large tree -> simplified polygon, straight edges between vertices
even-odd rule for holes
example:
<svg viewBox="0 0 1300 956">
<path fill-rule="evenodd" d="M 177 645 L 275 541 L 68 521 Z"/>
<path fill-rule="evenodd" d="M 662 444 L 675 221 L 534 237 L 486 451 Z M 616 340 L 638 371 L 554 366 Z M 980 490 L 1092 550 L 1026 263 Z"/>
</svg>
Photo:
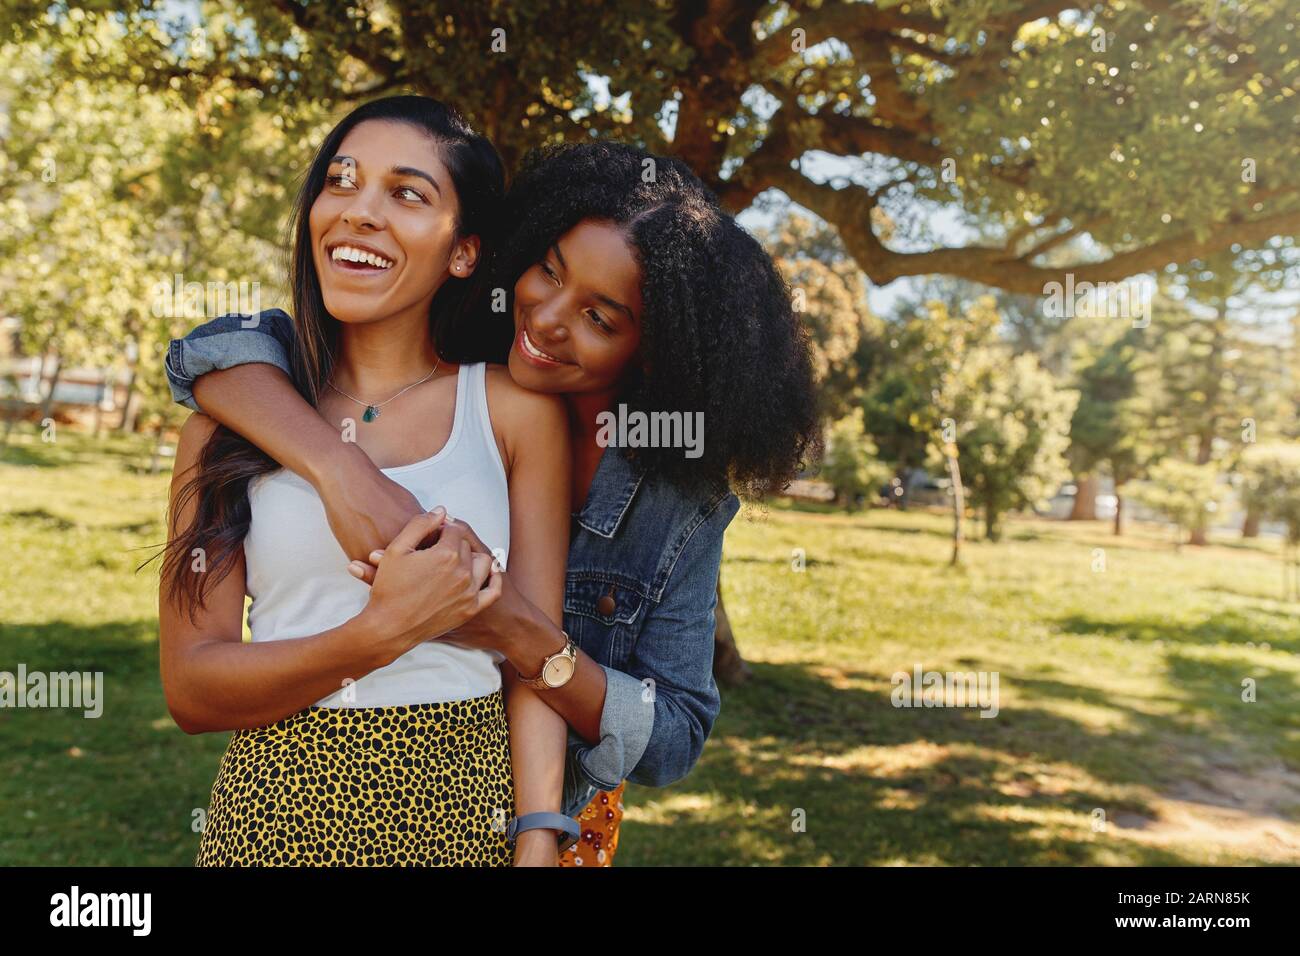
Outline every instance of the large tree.
<svg viewBox="0 0 1300 956">
<path fill-rule="evenodd" d="M 1293 134 L 1299 85 L 1291 4 L 1284 0 L 1132 0 L 1091 4 L 1058 0 L 933 0 L 929 2 L 548 0 L 439 3 L 426 0 L 361 0 L 346 4 L 274 0 L 203 0 L 193 10 L 137 0 L 15 0 L 10 31 L 36 36 L 57 56 L 56 69 L 181 91 L 219 123 L 240 103 L 293 123 L 308 112 L 331 111 L 382 92 L 417 90 L 454 100 L 494 139 L 509 162 L 537 143 L 600 134 L 632 139 L 686 159 L 736 211 L 774 187 L 831 223 L 862 270 L 876 283 L 940 272 L 1031 295 L 1068 271 L 1079 281 L 1114 281 L 1229 250 L 1250 265 L 1256 252 L 1279 255 L 1279 239 L 1300 232 L 1300 194 L 1290 172 L 1300 166 L 1300 139 Z M 104 21 L 125 33 L 122 58 L 89 56 L 67 41 Z M 955 209 L 971 228 L 964 245 L 937 237 L 927 223 L 943 205 Z"/>
<path fill-rule="evenodd" d="M 877 285 L 914 275 L 945 274 L 1032 296 L 1068 273 L 1078 282 L 1112 281 L 1224 253 L 1248 270 L 1290 265 L 1300 221 L 1300 195 L 1288 176 L 1300 159 L 1300 142 L 1293 134 L 1298 73 L 1286 0 L 1227 5 L 1221 0 L 1127 0 L 1094 4 L 1051 0 L 940 0 L 892 2 L 729 0 L 568 0 L 438 3 L 425 0 L 359 0 L 346 4 L 280 0 L 200 0 L 190 6 L 139 0 L 9 0 L 0 36 L 36 41 L 51 74 L 178 93 L 197 116 L 195 143 L 208 160 L 200 181 L 225 204 L 229 225 L 261 240 L 278 240 L 290 181 L 328 120 L 356 101 L 408 89 L 455 101 L 495 141 L 510 164 L 535 144 L 607 134 L 686 159 L 736 212 L 776 188 L 829 223 L 860 269 Z M 946 210 L 959 229 L 933 229 Z M 118 33 L 120 44 L 96 39 L 104 28 Z"/>
</svg>

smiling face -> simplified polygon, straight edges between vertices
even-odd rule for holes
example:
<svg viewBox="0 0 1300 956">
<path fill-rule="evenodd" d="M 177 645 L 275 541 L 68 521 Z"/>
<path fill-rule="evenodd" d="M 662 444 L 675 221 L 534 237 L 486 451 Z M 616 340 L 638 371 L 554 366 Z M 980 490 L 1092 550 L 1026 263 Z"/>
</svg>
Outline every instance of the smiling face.
<svg viewBox="0 0 1300 956">
<path fill-rule="evenodd" d="M 313 257 L 327 311 L 343 323 L 371 322 L 417 309 L 425 311 L 448 275 L 464 278 L 471 274 L 478 258 L 478 238 L 457 236 L 459 206 L 454 185 L 441 159 L 438 144 L 422 130 L 404 122 L 368 119 L 349 131 L 329 165 L 325 185 L 311 207 L 309 219 Z"/>
<path fill-rule="evenodd" d="M 552 393 L 586 393 L 617 389 L 639 348 L 642 321 L 641 270 L 624 231 L 612 223 L 586 219 L 558 239 L 539 261 L 525 271 L 516 282 L 514 298 L 515 338 L 507 364 L 515 382 L 529 390 Z"/>
</svg>

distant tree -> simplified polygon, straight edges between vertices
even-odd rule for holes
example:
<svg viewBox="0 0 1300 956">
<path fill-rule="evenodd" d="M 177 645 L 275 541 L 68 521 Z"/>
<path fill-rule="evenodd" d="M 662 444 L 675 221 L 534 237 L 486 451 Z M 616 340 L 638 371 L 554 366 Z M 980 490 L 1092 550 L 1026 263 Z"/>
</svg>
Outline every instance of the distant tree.
<svg viewBox="0 0 1300 956">
<path fill-rule="evenodd" d="M 1216 458 L 1229 471 L 1248 445 L 1277 435 L 1288 417 L 1284 407 L 1287 354 L 1278 344 L 1275 330 L 1259 329 L 1250 320 L 1253 310 L 1241 307 L 1249 278 L 1218 272 L 1183 289 L 1171 289 L 1154 300 L 1149 348 L 1158 368 L 1160 398 L 1153 412 L 1153 434 L 1166 453 L 1203 466 Z M 1205 526 L 1195 527 L 1189 543 L 1205 544 Z"/>
<path fill-rule="evenodd" d="M 1000 538 L 1000 517 L 1008 510 L 1035 506 L 1045 500 L 1069 473 L 1064 456 L 1067 447 L 1069 423 L 1077 401 L 1077 393 L 1063 389 L 1030 353 L 1009 358 L 1004 347 L 986 345 L 973 350 L 964 361 L 954 407 L 958 448 L 963 478 L 973 505 L 984 513 L 986 537 L 993 542 Z"/>
<path fill-rule="evenodd" d="M 1149 396 L 1140 389 L 1140 383 L 1149 383 L 1149 375 L 1144 375 L 1146 356 L 1142 344 L 1142 330 L 1129 327 L 1098 345 L 1084 338 L 1073 383 L 1080 397 L 1071 419 L 1068 458 L 1077 489 L 1071 519 L 1095 519 L 1096 476 L 1105 468 L 1111 472 L 1117 500 L 1114 529 L 1117 536 L 1122 530 L 1122 486 L 1138 475 L 1155 453 L 1151 444 L 1152 419 Z"/>
<path fill-rule="evenodd" d="M 879 460 L 876 447 L 864 427 L 862 409 L 855 408 L 828 428 L 826 448 L 821 467 L 821 476 L 835 490 L 837 503 L 849 510 L 857 509 L 859 498 L 865 498 L 869 503 L 890 476 L 890 467 Z"/>
<path fill-rule="evenodd" d="M 1282 522 L 1287 529 L 1283 554 L 1284 574 L 1284 599 L 1300 596 L 1300 583 L 1297 579 L 1296 549 L 1300 544 L 1300 442 L 1279 442 L 1254 446 L 1243 453 L 1238 469 L 1242 496 L 1248 507 L 1265 519 Z"/>
<path fill-rule="evenodd" d="M 0 178 L 0 283 L 5 311 L 19 318 L 22 344 L 27 353 L 49 357 L 50 378 L 44 398 L 48 407 L 62 370 L 84 364 L 113 373 L 128 370 L 128 398 L 119 425 L 132 426 L 138 396 L 165 395 L 162 359 L 167 340 L 193 323 L 225 311 L 242 311 L 260 300 L 269 307 L 281 285 L 274 247 L 232 222 L 269 189 L 289 190 L 289 183 L 267 186 L 246 173 L 239 189 L 215 192 L 208 166 L 226 147 L 197 131 L 201 120 L 177 93 L 143 91 L 119 76 L 95 82 L 54 70 L 52 53 L 35 44 L 0 43 L 0 101 L 5 109 L 6 176 Z M 82 53 L 112 60 L 123 42 L 108 23 L 101 21 L 95 33 L 80 38 Z M 262 131 L 244 130 L 239 144 L 245 165 L 275 133 L 268 119 Z"/>
<path fill-rule="evenodd" d="M 774 257 L 791 290 L 795 309 L 808 330 L 822 414 L 829 419 L 840 419 L 848 413 L 862 380 L 871 373 L 872 357 L 878 350 L 882 324 L 868 308 L 866 279 L 843 248 L 833 230 L 820 221 L 788 211 L 788 204 L 776 227 L 759 231 L 758 236 Z"/>
<path fill-rule="evenodd" d="M 953 547 L 951 564 L 960 562 L 965 504 L 956 433 L 960 421 L 957 406 L 963 391 L 963 367 L 969 355 L 985 343 L 995 340 L 999 319 L 992 296 L 982 296 L 963 311 L 955 311 L 944 301 L 931 301 L 915 312 L 907 304 L 886 326 L 884 335 L 889 347 L 873 385 L 863 395 L 864 422 L 886 461 L 894 463 L 900 474 L 937 460 L 948 473 L 953 501 Z"/>
<path fill-rule="evenodd" d="M 1204 542 L 1211 517 L 1225 498 L 1226 489 L 1219 479 L 1219 465 L 1214 462 L 1199 464 L 1171 458 L 1152 467 L 1148 480 L 1136 484 L 1131 497 L 1173 522 L 1180 531 L 1179 545 L 1185 542 Z"/>
</svg>

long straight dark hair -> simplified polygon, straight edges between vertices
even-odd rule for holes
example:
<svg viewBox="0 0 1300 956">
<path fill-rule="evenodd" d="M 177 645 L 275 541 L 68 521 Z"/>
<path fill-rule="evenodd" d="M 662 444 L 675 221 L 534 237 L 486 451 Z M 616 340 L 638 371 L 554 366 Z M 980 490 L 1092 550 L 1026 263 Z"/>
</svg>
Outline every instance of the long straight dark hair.
<svg viewBox="0 0 1300 956">
<path fill-rule="evenodd" d="M 295 337 L 290 354 L 293 384 L 314 407 L 336 361 L 340 323 L 327 312 L 311 248 L 310 211 L 325 184 L 329 165 L 349 131 L 367 119 L 403 122 L 426 132 L 438 146 L 459 200 L 458 237 L 477 235 L 480 239 L 479 265 L 467 280 L 449 276 L 435 295 L 429 309 L 429 332 L 439 356 L 454 363 L 495 360 L 509 348 L 509 324 L 484 321 L 481 306 L 489 281 L 506 179 L 501 159 L 489 140 L 473 131 L 456 109 L 425 96 L 405 95 L 379 99 L 360 106 L 347 115 L 322 142 L 299 188 L 289 223 L 292 248 L 290 270 Z M 187 528 L 177 530 L 163 549 L 162 580 L 167 598 L 193 616 L 204 606 L 208 594 L 232 569 L 252 518 L 247 491 L 250 480 L 280 467 L 270 456 L 230 429 L 218 425 L 200 453 L 195 476 L 180 489 L 172 505 L 173 516 L 193 501 L 194 517 Z M 197 548 L 203 556 L 203 574 L 190 569 Z"/>
</svg>

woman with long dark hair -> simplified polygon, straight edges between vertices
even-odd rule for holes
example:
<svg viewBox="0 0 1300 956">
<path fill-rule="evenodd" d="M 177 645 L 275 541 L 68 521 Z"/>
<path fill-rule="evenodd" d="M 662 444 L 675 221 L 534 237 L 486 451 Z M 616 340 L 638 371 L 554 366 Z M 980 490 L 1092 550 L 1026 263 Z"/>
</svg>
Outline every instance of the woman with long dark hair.
<svg viewBox="0 0 1300 956">
<path fill-rule="evenodd" d="M 685 164 L 621 144 L 589 143 L 547 149 L 527 159 L 507 197 L 505 220 L 510 226 L 494 262 L 492 288 L 479 320 L 518 386 L 565 398 L 572 449 L 572 540 L 568 550 L 563 625 L 556 625 L 516 584 L 513 565 L 502 577 L 502 598 L 443 639 L 500 653 L 570 726 L 564 812 L 581 814 L 582 838 L 562 863 L 606 866 L 614 855 L 624 780 L 662 786 L 684 777 L 697 760 L 721 705 L 712 672 L 715 597 L 725 529 L 739 508 L 733 489 L 761 494 L 783 487 L 816 449 L 814 399 L 806 338 L 792 311 L 789 292 L 767 253 L 727 214 Z M 196 408 L 193 387 L 207 412 L 252 440 L 316 486 L 356 576 L 379 585 L 388 552 L 384 543 L 419 506 L 368 462 L 332 439 L 333 428 L 295 394 L 284 375 L 298 346 L 288 315 L 272 310 L 250 330 L 238 315 L 214 320 L 172 344 L 168 370 L 177 399 Z M 471 533 L 476 552 L 490 551 L 491 541 Z M 257 411 L 271 404 L 279 410 L 273 421 Z M 644 423 L 665 425 L 651 441 Z"/>
<path fill-rule="evenodd" d="M 503 370 L 482 364 L 491 343 L 470 310 L 496 228 L 505 179 L 496 151 L 452 110 L 424 96 L 380 99 L 354 110 L 326 136 L 303 180 L 292 218 L 293 351 L 284 393 L 331 433 L 328 440 L 364 462 L 411 505 L 369 585 L 351 576 L 318 491 L 244 438 L 200 414 L 185 423 L 177 452 L 160 593 L 161 663 L 168 708 L 189 733 L 236 730 L 217 775 L 198 857 L 199 865 L 328 864 L 555 864 L 557 831 L 577 831 L 558 814 L 564 761 L 564 721 L 529 688 L 500 653 L 437 639 L 498 602 L 507 560 L 513 582 L 554 622 L 559 622 L 568 518 L 569 451 L 562 403 L 515 385 Z M 279 404 L 258 406 L 260 420 L 288 423 Z M 251 643 L 240 640 L 246 592 Z"/>
</svg>

